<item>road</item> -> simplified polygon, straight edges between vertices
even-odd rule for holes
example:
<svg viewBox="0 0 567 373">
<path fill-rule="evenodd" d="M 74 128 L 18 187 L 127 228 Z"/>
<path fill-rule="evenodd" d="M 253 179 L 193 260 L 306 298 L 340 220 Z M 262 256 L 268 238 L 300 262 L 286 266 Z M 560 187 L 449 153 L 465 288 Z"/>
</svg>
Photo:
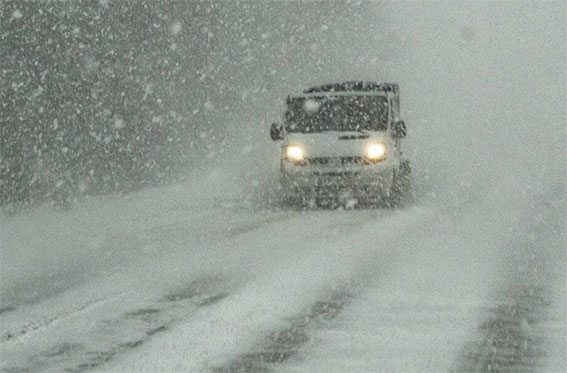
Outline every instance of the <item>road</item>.
<svg viewBox="0 0 567 373">
<path fill-rule="evenodd" d="M 88 371 L 151 371 L 378 370 L 550 370 L 562 367 L 561 353 L 565 352 L 565 244 L 564 190 L 560 184 L 546 194 L 503 197 L 500 193 L 446 207 L 420 199 L 401 209 L 308 210 L 304 212 L 278 209 L 276 205 L 245 202 L 236 198 L 186 194 L 191 185 L 182 184 L 132 194 L 128 199 L 101 197 L 81 203 L 69 212 L 45 208 L 2 221 L 4 253 L 19 251 L 12 256 L 3 254 L 1 361 L 3 371 Z M 47 226 L 28 231 L 33 220 L 46 222 Z"/>
</svg>

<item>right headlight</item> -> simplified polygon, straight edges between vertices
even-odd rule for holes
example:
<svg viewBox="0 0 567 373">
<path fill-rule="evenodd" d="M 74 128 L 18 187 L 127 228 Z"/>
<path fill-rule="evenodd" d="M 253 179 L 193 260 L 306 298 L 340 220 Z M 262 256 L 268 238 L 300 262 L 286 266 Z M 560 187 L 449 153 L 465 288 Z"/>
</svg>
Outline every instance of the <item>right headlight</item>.
<svg viewBox="0 0 567 373">
<path fill-rule="evenodd" d="M 384 160 L 387 156 L 387 148 L 385 144 L 381 142 L 379 143 L 373 143 L 368 145 L 365 150 L 365 158 L 370 161 L 374 162 L 378 162 Z"/>
</svg>

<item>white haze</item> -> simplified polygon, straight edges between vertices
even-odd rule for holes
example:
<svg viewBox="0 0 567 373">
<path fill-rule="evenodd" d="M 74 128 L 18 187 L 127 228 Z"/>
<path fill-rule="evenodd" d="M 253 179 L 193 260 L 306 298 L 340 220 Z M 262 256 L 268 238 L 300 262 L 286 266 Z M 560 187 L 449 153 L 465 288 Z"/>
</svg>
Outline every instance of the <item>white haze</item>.
<svg viewBox="0 0 567 373">
<path fill-rule="evenodd" d="M 402 116 L 411 132 L 406 150 L 413 163 L 419 188 L 425 187 L 430 198 L 434 193 L 440 200 L 477 197 L 498 182 L 514 182 L 538 189 L 544 184 L 560 182 L 565 176 L 565 99 L 566 95 L 565 48 L 565 13 L 561 2 L 528 2 L 442 2 L 374 3 L 375 23 L 361 22 L 356 33 L 346 33 L 328 43 L 339 58 L 329 60 L 326 54 L 300 51 L 303 63 L 299 66 L 281 64 L 274 67 L 279 84 L 273 84 L 267 94 L 271 98 L 258 97 L 256 102 L 247 102 L 242 116 L 229 116 L 224 125 L 237 128 L 226 152 L 231 161 L 220 161 L 220 167 L 238 175 L 257 169 L 259 179 L 268 173 L 274 174 L 277 160 L 277 145 L 268 141 L 270 122 L 282 122 L 283 102 L 288 93 L 296 93 L 309 85 L 357 78 L 399 82 L 402 90 Z M 322 50 L 328 47 L 320 41 L 321 35 L 309 35 Z M 262 59 L 251 61 L 261 65 Z M 305 66 L 314 66 L 311 71 Z"/>
<path fill-rule="evenodd" d="M 232 280 L 224 291 L 235 293 L 217 307 L 197 314 L 194 319 L 144 345 L 141 352 L 126 354 L 98 368 L 105 370 L 194 370 L 252 348 L 254 340 L 309 304 L 315 297 L 347 278 L 383 276 L 394 291 L 418 291 L 422 297 L 449 294 L 463 311 L 462 330 L 448 332 L 436 369 L 444 369 L 477 320 L 479 305 L 495 287 L 515 277 L 501 272 L 514 249 L 511 241 L 548 209 L 565 221 L 566 135 L 566 6 L 564 2 L 364 2 L 368 15 L 349 19 L 347 9 L 357 3 L 342 3 L 347 14 L 338 21 L 311 25 L 309 35 L 294 31 L 283 36 L 270 33 L 270 22 L 308 24 L 317 12 L 317 3 L 302 3 L 301 12 L 284 2 L 274 2 L 274 13 L 258 26 L 257 40 L 266 40 L 265 57 L 260 47 L 244 66 L 250 75 L 234 80 L 241 66 L 222 60 L 222 50 L 209 62 L 217 67 L 215 79 L 248 97 L 237 104 L 217 94 L 210 109 L 230 107 L 218 115 L 218 127 L 229 133 L 222 145 L 210 140 L 210 157 L 202 168 L 188 170 L 185 183 L 138 192 L 124 197 L 99 197 L 83 200 L 66 213 L 45 207 L 10 218 L 1 216 L 2 256 L 2 304 L 11 307 L 32 304 L 19 315 L 6 315 L 1 332 L 35 314 L 58 314 L 76 299 L 112 299 L 111 305 L 122 312 L 128 311 L 112 294 L 129 292 L 127 300 L 140 307 L 198 277 L 222 273 Z M 401 84 L 402 114 L 410 132 L 404 148 L 414 171 L 415 204 L 402 211 L 278 211 L 275 207 L 279 143 L 269 140 L 269 124 L 282 120 L 285 96 L 312 85 L 354 79 L 393 81 Z M 552 225 L 546 233 L 550 267 L 545 275 L 564 321 L 566 227 Z M 74 334 L 63 327 L 54 340 L 45 335 L 2 350 L 2 358 L 15 365 L 29 363 L 27 354 L 41 351 Z M 394 370 L 423 367 L 428 351 L 413 356 L 405 355 L 387 365 Z M 278 61 L 269 38 L 295 37 L 295 48 Z M 300 370 L 341 369 L 319 360 L 306 360 Z M 555 350 L 550 349 L 551 367 L 564 367 L 561 357 L 566 341 Z M 234 16 L 255 14 L 253 9 L 232 5 Z M 78 341 L 93 348 L 97 339 L 86 333 Z M 373 311 L 359 303 L 353 312 L 368 316 Z M 266 71 L 265 61 L 270 60 L 272 73 L 254 77 L 254 71 Z M 225 40 L 227 54 L 235 48 L 233 35 Z M 102 309 L 100 318 L 115 316 L 110 307 Z M 110 345 L 123 336 L 100 337 Z M 328 346 L 314 356 L 330 357 Z M 184 29 L 173 22 L 172 30 L 181 34 Z M 424 345 L 438 347 L 434 338 Z M 520 251 L 529 257 L 530 246 Z"/>
</svg>

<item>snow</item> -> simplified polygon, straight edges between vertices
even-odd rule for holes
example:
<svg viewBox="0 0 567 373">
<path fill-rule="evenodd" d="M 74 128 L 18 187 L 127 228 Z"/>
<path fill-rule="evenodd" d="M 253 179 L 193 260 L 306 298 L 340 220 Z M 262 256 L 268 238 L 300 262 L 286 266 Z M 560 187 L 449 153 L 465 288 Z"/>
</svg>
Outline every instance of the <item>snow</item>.
<svg viewBox="0 0 567 373">
<path fill-rule="evenodd" d="M 170 29 L 170 30 L 173 35 L 177 35 L 181 32 L 183 27 L 181 23 L 182 22 L 175 22 L 171 24 Z"/>
<path fill-rule="evenodd" d="M 115 116 L 113 125 L 114 129 L 122 129 L 125 127 L 125 123 L 123 118 L 117 117 L 116 118 Z"/>
<path fill-rule="evenodd" d="M 132 191 L 86 196 L 73 201 L 70 211 L 45 204 L 12 215 L 0 214 L 1 259 L 0 356 L 1 370 L 196 371 L 221 370 L 271 346 L 274 332 L 287 330 L 318 303 L 339 294 L 348 299 L 335 317 L 313 317 L 303 323 L 305 339 L 286 347 L 295 353 L 268 368 L 283 371 L 448 371 L 485 368 L 494 362 L 482 352 L 488 340 L 501 331 L 485 326 L 514 315 L 512 329 L 504 329 L 524 354 L 503 369 L 533 358 L 533 365 L 519 367 L 552 372 L 566 371 L 567 310 L 566 207 L 565 4 L 555 3 L 367 3 L 371 16 L 346 23 L 335 7 L 301 5 L 300 11 L 283 2 L 275 4 L 278 22 L 259 4 L 240 3 L 225 9 L 202 8 L 197 29 L 175 18 L 152 19 L 151 32 L 164 28 L 163 62 L 184 64 L 171 56 L 213 43 L 205 62 L 200 60 L 187 81 L 200 84 L 191 97 L 175 90 L 176 102 L 165 85 L 144 67 L 133 77 L 140 94 L 132 100 L 151 101 L 167 107 L 140 118 L 150 128 L 186 129 L 187 147 L 195 150 L 178 181 Z M 413 161 L 415 201 L 402 209 L 356 209 L 294 211 L 277 208 L 277 169 L 280 144 L 269 141 L 269 123 L 281 117 L 285 96 L 312 85 L 355 78 L 400 82 L 403 117 L 410 131 L 403 151 Z M 90 137 L 108 147 L 137 123 L 116 107 L 100 108 L 105 127 L 89 127 Z M 151 140 L 160 135 L 170 144 L 180 140 L 173 132 L 149 133 L 141 130 L 133 135 Z M 57 135 L 70 128 L 66 116 L 46 122 Z M 17 92 L 28 90 L 25 80 L 18 76 L 4 81 Z M 71 157 L 77 154 L 74 144 L 58 143 L 57 151 Z M 47 85 L 29 87 L 29 95 L 52 96 Z M 65 25 L 78 38 L 90 33 L 85 25 Z M 152 171 L 157 159 L 136 155 L 135 160 Z M 29 13 L 13 9 L 11 22 L 24 22 Z M 91 178 L 104 170 L 99 163 L 84 171 Z M 98 71 L 99 62 L 85 55 L 88 68 Z M 120 65 L 101 65 L 113 77 Z M 183 39 L 198 29 L 203 40 Z M 115 5 L 100 0 L 101 12 Z M 337 18 L 315 22 L 321 13 Z M 235 27 L 246 19 L 253 26 Z M 487 345 L 498 352 L 498 341 Z M 86 180 L 79 187 L 88 193 Z"/>
<path fill-rule="evenodd" d="M 510 259 L 516 256 L 520 248 L 505 239 L 519 226 L 529 225 L 532 220 L 523 213 L 528 206 L 519 206 L 515 197 L 508 200 L 496 194 L 486 202 L 467 209 L 465 215 L 459 217 L 445 216 L 439 221 L 433 221 L 427 230 L 423 229 L 414 237 L 406 235 L 398 247 L 401 251 L 407 245 L 407 260 L 388 268 L 396 274 L 389 276 L 377 275 L 369 289 L 356 299 L 333 324 L 314 331 L 313 345 L 302 351 L 299 359 L 284 366 L 281 370 L 302 371 L 448 371 L 461 370 L 459 358 L 467 341 L 474 335 L 488 308 L 498 302 L 493 297 L 503 291 L 502 286 L 511 286 L 517 279 L 508 278 L 520 267 L 508 268 Z M 556 364 L 547 371 L 561 371 L 565 343 L 558 340 L 561 334 L 565 339 L 565 328 L 554 323 L 552 327 L 544 325 L 543 329 L 553 329 L 553 341 L 562 347 L 553 347 L 547 358 Z M 564 248 L 559 240 L 550 247 L 530 247 L 529 250 L 545 251 L 540 256 L 547 259 L 554 258 L 561 263 L 565 262 Z M 532 327 L 522 318 L 520 326 L 525 334 L 530 334 Z M 559 282 L 552 287 L 565 286 L 560 274 L 555 273 L 550 277 Z M 545 268 L 550 272 L 563 271 L 560 264 Z M 553 306 L 554 313 L 564 309 L 561 302 Z M 541 240 L 552 237 L 548 232 Z M 514 232 L 520 238 L 526 233 Z M 564 316 L 554 315 L 561 320 L 566 320 Z M 540 331 L 547 338 L 549 331 Z M 501 204 L 514 208 L 503 209 Z M 541 324 L 533 327 L 542 329 Z M 556 205 L 554 213 L 559 212 Z M 504 223 L 494 224 L 496 220 Z"/>
<path fill-rule="evenodd" d="M 509 185 L 506 189 L 518 191 L 504 199 L 496 192 L 483 203 L 463 202 L 462 216 L 428 203 L 399 211 L 312 211 L 302 215 L 292 212 L 259 212 L 237 202 L 240 190 L 207 190 L 201 185 L 188 183 L 139 193 L 125 200 L 104 198 L 86 203 L 63 215 L 60 228 L 46 227 L 50 232 L 92 226 L 91 236 L 86 242 L 90 253 L 77 251 L 81 243 L 70 241 L 68 249 L 80 258 L 81 270 L 86 271 L 87 281 L 70 284 L 70 289 L 49 289 L 43 293 L 48 299 L 27 299 L 33 303 L 21 307 L 19 313 L 9 313 L 3 320 L 3 330 L 18 330 L 18 326 L 33 318 L 63 318 L 66 322 L 52 325 L 18 340 L 18 344 L 2 346 L 4 366 L 21 366 L 29 354 L 56 350 L 64 340 L 71 349 L 68 359 L 53 368 L 82 363 L 81 356 L 75 357 L 72 350 L 110 351 L 115 346 L 144 340 L 134 353 L 119 354 L 98 369 L 104 371 L 193 371 L 221 365 L 229 358 L 253 349 L 256 339 L 276 328 L 330 290 L 348 284 L 365 284 L 361 294 L 348 306 L 331 329 L 316 330 L 310 344 L 300 353 L 301 359 L 282 366 L 282 370 L 407 370 L 422 369 L 448 371 L 463 344 L 470 336 L 494 286 L 504 280 L 500 272 L 515 246 L 502 251 L 513 228 L 526 222 L 525 205 L 529 198 L 516 202 L 523 189 Z M 184 316 L 167 309 L 161 321 L 172 320 L 174 327 L 145 340 L 144 330 L 150 326 L 125 323 L 123 315 L 139 309 L 156 307 L 156 301 L 202 275 L 231 279 L 219 289 L 229 294 L 224 300 L 208 308 L 191 310 Z M 27 264 L 35 263 L 36 268 L 17 268 L 19 273 L 38 273 L 49 268 L 49 258 L 56 258 L 59 270 L 74 267 L 77 263 L 61 261 L 66 255 L 49 248 L 49 255 L 41 256 L 45 243 L 29 254 Z M 4 276 L 6 267 L 16 264 L 17 258 L 7 260 L 3 257 L 3 286 L 15 280 Z M 39 211 L 25 218 L 27 224 L 32 216 L 44 221 L 51 211 Z M 19 237 L 19 247 L 26 248 L 31 243 L 28 237 Z M 216 185 L 228 185 L 219 175 L 212 175 Z M 553 324 L 555 335 L 560 338 L 565 329 Z M 68 236 L 90 236 L 87 232 L 75 231 Z M 116 326 L 114 332 L 105 331 L 109 322 Z M 15 220 L 4 226 L 13 232 Z M 62 236 L 53 238 L 60 243 L 67 241 Z M 83 314 L 74 312 L 74 307 L 85 309 Z M 98 273 L 89 271 L 89 260 Z M 101 220 L 95 223 L 92 218 L 98 214 Z M 33 233 L 42 238 L 41 231 Z"/>
<path fill-rule="evenodd" d="M 23 13 L 19 10 L 17 9 L 13 11 L 12 15 L 12 19 L 19 19 L 23 17 Z"/>
</svg>

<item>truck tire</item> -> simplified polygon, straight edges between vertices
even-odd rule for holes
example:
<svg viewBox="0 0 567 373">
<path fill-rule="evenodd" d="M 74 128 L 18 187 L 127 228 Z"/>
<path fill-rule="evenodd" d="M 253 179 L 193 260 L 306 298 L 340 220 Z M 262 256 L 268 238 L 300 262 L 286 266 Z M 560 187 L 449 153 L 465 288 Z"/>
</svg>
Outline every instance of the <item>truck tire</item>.
<svg viewBox="0 0 567 373">
<path fill-rule="evenodd" d="M 408 196 L 411 185 L 411 168 L 409 160 L 403 160 L 397 170 L 394 170 L 393 182 L 388 199 L 388 203 L 387 203 L 389 207 L 399 207 L 404 204 Z"/>
</svg>

